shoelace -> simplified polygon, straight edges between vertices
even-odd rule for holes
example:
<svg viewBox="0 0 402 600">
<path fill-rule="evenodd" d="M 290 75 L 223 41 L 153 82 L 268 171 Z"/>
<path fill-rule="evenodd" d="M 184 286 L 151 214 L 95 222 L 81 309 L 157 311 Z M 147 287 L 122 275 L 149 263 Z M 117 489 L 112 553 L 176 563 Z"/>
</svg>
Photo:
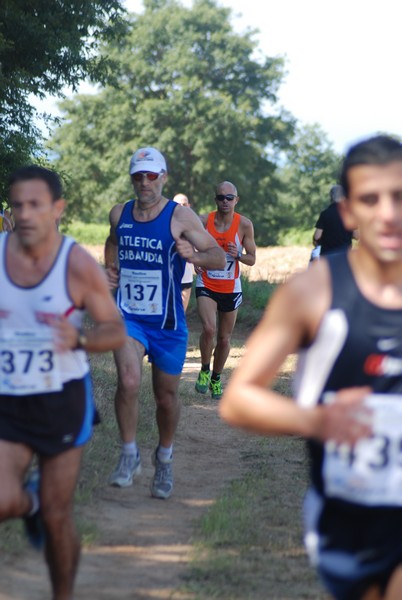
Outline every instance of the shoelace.
<svg viewBox="0 0 402 600">
<path fill-rule="evenodd" d="M 158 481 L 162 482 L 167 480 L 169 477 L 171 473 L 171 465 L 167 463 L 163 463 L 159 461 L 157 461 L 156 473 L 156 477 Z"/>
<path fill-rule="evenodd" d="M 123 469 L 127 472 L 130 472 L 132 468 L 132 466 L 130 462 L 132 457 L 129 455 L 122 454 L 121 457 L 119 466 L 118 470 Z M 135 459 L 136 461 L 136 456 Z"/>
</svg>

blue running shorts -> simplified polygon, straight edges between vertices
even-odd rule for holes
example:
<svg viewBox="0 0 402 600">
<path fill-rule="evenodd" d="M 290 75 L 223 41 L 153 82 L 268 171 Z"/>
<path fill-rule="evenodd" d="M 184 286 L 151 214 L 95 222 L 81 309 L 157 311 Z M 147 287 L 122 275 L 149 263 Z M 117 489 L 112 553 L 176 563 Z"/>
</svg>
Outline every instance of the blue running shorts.
<svg viewBox="0 0 402 600">
<path fill-rule="evenodd" d="M 125 320 L 125 323 L 128 336 L 140 342 L 144 347 L 148 356 L 148 360 L 162 371 L 171 375 L 177 375 L 181 374 L 186 356 L 188 336 L 187 328 L 179 330 L 169 330 L 153 329 L 138 322 Z"/>
</svg>

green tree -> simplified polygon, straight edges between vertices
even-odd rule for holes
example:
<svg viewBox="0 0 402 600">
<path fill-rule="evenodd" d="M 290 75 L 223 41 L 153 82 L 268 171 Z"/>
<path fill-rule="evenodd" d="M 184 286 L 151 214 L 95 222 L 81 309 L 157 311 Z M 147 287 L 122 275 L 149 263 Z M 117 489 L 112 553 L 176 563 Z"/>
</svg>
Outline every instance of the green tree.
<svg viewBox="0 0 402 600">
<path fill-rule="evenodd" d="M 184 7 L 174 0 L 146 0 L 144 13 L 132 16 L 128 34 L 103 48 L 116 65 L 114 73 L 118 88 L 106 87 L 94 96 L 79 96 L 61 104 L 67 122 L 55 132 L 50 146 L 59 157 L 58 163 L 71 174 L 72 184 L 69 189 L 70 212 L 83 218 L 104 220 L 111 205 L 117 201 L 125 201 L 132 193 L 128 172 L 129 159 L 133 151 L 140 146 L 154 145 L 164 152 L 168 161 L 169 176 L 166 193 L 171 196 L 178 191 L 185 192 L 198 212 L 212 208 L 214 185 L 225 178 L 237 185 L 242 200 L 238 210 L 256 220 L 257 240 L 268 243 L 276 198 L 275 164 L 272 157 L 286 146 L 293 129 L 293 119 L 277 107 L 277 91 L 283 77 L 283 62 L 281 58 L 268 58 L 259 54 L 253 31 L 237 34 L 230 23 L 231 10 L 217 6 L 213 0 L 196 0 L 191 8 Z"/>
<path fill-rule="evenodd" d="M 0 198 L 4 193 L 6 175 L 13 169 L 31 159 L 41 149 L 41 135 L 35 123 L 36 111 L 31 102 L 32 95 L 41 98 L 48 94 L 53 95 L 62 94 L 63 86 L 70 86 L 74 91 L 80 82 L 87 77 L 94 81 L 105 80 L 109 63 L 105 56 L 101 57 L 97 51 L 102 39 L 108 39 L 122 31 L 124 24 L 122 17 L 123 11 L 121 0 L 38 0 L 34 2 L 25 0 L 2 0 L 0 4 Z"/>
<path fill-rule="evenodd" d="M 278 218 L 282 229 L 295 227 L 306 230 L 313 228 L 320 212 L 329 202 L 329 190 L 338 180 L 341 157 L 334 150 L 332 144 L 318 124 L 301 126 L 297 130 L 292 145 L 286 156 L 286 161 L 280 173 L 281 191 L 279 195 L 279 214 Z"/>
</svg>

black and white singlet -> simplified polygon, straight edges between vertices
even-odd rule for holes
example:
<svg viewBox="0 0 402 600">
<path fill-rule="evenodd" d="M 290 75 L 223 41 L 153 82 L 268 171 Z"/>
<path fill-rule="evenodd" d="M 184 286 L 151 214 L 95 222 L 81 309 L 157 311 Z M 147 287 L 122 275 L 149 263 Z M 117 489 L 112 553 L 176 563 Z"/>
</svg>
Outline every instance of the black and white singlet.
<svg viewBox="0 0 402 600">
<path fill-rule="evenodd" d="M 309 442 L 312 464 L 312 483 L 317 492 L 324 497 L 369 507 L 382 506 L 402 506 L 402 309 L 394 310 L 385 309 L 373 304 L 362 295 L 356 283 L 346 253 L 332 257 L 328 260 L 332 289 L 332 300 L 330 309 L 324 316 L 314 343 L 300 353 L 299 362 L 295 379 L 297 401 L 302 406 L 308 407 L 326 401 L 331 401 L 331 393 L 341 389 L 357 386 L 369 386 L 374 390 L 366 401 L 372 411 L 374 432 L 372 437 L 357 444 L 353 452 L 329 442 L 324 446 L 315 442 Z"/>
</svg>

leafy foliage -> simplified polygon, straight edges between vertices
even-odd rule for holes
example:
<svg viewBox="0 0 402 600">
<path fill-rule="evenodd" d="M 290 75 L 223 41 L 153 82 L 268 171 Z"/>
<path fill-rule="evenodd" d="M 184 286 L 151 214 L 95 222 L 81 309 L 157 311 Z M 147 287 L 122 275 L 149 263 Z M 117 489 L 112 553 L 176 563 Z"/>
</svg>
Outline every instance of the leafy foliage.
<svg viewBox="0 0 402 600">
<path fill-rule="evenodd" d="M 283 75 L 283 61 L 279 58 L 268 58 L 258 54 L 253 32 L 235 33 L 230 23 L 231 10 L 216 5 L 213 0 L 196 0 L 191 8 L 186 8 L 172 0 L 146 0 L 144 14 L 131 16 L 128 34 L 104 46 L 104 52 L 114 61 L 117 89 L 107 85 L 97 95 L 76 97 L 61 104 L 66 121 L 53 135 L 51 147 L 59 157 L 58 163 L 71 174 L 72 184 L 68 192 L 70 214 L 85 220 L 104 220 L 109 209 L 116 201 L 125 201 L 132 193 L 128 172 L 129 157 L 137 147 L 154 145 L 167 156 L 169 176 L 165 192 L 169 197 L 180 191 L 187 193 L 196 212 L 212 209 L 214 188 L 219 181 L 230 180 L 236 184 L 241 198 L 240 211 L 255 220 L 257 242 L 268 244 L 272 239 L 272 222 L 275 215 L 276 195 L 275 166 L 273 157 L 288 145 L 294 124 L 291 116 L 277 107 L 277 91 Z"/>
<path fill-rule="evenodd" d="M 289 229 L 293 227 L 300 229 L 312 229 L 321 210 L 329 204 L 329 190 L 338 180 L 341 157 L 337 155 L 327 137 L 318 125 L 304 125 L 297 130 L 293 144 L 287 154 L 287 161 L 281 172 L 282 191 L 280 195 L 280 203 L 282 219 L 282 229 Z"/>
<path fill-rule="evenodd" d="M 71 86 L 74 91 L 80 82 L 88 76 L 93 81 L 105 81 L 110 63 L 106 56 L 100 56 L 97 50 L 102 39 L 110 39 L 123 29 L 121 0 L 37 0 L 30 2 L 23 0 L 3 0 L 0 4 L 0 198 L 5 194 L 5 180 L 8 173 L 18 166 L 31 160 L 41 151 L 41 135 L 35 123 L 36 111 L 32 105 L 30 95 L 42 98 L 47 94 L 61 94 L 63 86 Z"/>
</svg>

